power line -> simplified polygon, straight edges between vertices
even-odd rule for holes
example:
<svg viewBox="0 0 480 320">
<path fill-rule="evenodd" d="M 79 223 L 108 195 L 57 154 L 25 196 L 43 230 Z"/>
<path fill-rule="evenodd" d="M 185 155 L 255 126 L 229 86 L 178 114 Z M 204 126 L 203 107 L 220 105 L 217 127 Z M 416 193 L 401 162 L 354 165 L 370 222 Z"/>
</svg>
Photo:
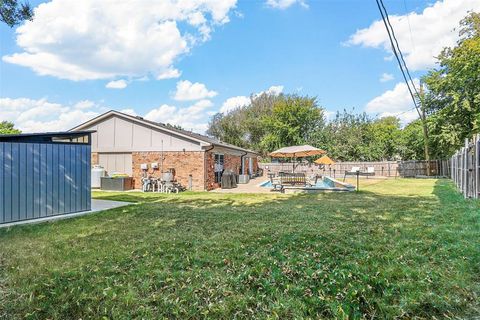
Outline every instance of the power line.
<svg viewBox="0 0 480 320">
<path fill-rule="evenodd" d="M 405 13 L 407 18 L 409 28 L 411 44 L 412 44 L 413 50 L 413 51 L 417 50 L 415 48 L 415 44 L 413 40 L 413 36 L 411 26 L 409 15 L 407 7 L 406 0 L 402 1 L 404 2 Z"/>
<path fill-rule="evenodd" d="M 420 96 L 418 92 L 411 76 L 409 70 L 405 61 L 402 53 L 392 25 L 391 24 L 388 13 L 385 6 L 383 2 L 383 0 L 379 0 L 385 13 L 386 20 L 388 25 L 389 25 L 395 44 L 404 67 L 407 74 L 410 80 L 412 86 L 418 98 L 420 99 Z"/>
<path fill-rule="evenodd" d="M 394 43 L 393 37 L 391 33 L 391 24 L 388 24 L 386 18 L 387 12 L 382 10 L 382 7 L 385 8 L 383 4 L 382 0 L 376 0 L 377 6 L 379 10 L 387 32 L 394 55 L 395 56 L 401 71 L 403 77 L 406 84 L 414 105 L 420 118 L 423 117 L 422 116 L 416 101 L 415 96 L 411 88 L 405 72 L 404 67 L 399 56 L 401 53 L 401 51 L 397 53 L 397 48 Z"/>
<path fill-rule="evenodd" d="M 390 42 L 395 56 L 412 99 L 416 110 L 421 120 L 423 126 L 424 144 L 425 158 L 427 161 L 427 175 L 430 175 L 429 149 L 428 128 L 426 122 L 426 117 L 424 111 L 424 107 L 421 111 L 421 106 L 419 107 L 416 100 L 411 88 L 410 85 L 411 84 L 418 98 L 421 105 L 423 105 L 423 101 L 421 96 L 416 89 L 415 85 L 410 74 L 402 53 L 399 46 L 398 41 L 395 36 L 393 28 L 388 17 L 388 13 L 382 0 L 376 0 L 376 2 L 389 37 Z M 406 72 L 408 74 L 408 78 L 410 79 L 410 84 L 407 79 Z"/>
</svg>

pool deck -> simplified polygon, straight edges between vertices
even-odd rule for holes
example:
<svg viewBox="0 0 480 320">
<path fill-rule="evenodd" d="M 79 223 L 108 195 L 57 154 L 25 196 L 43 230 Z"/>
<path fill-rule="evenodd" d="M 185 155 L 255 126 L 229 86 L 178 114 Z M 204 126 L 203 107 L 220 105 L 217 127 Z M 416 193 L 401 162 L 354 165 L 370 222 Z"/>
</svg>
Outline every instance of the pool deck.
<svg viewBox="0 0 480 320">
<path fill-rule="evenodd" d="M 209 192 L 220 193 L 281 193 L 276 191 L 271 191 L 271 188 L 265 187 L 260 187 L 259 185 L 264 182 L 269 180 L 269 178 L 265 176 L 259 177 L 250 180 L 248 184 L 238 184 L 238 188 L 228 189 L 215 189 Z M 360 190 L 363 185 L 376 184 L 389 178 L 383 177 L 371 177 L 369 178 L 361 177 Z M 350 178 L 345 181 L 355 186 L 355 179 L 350 179 Z M 331 190 L 325 190 L 321 192 L 338 192 Z M 296 190 L 286 190 L 286 193 L 291 193 Z M 341 182 L 343 182 L 343 179 L 337 178 Z"/>
<path fill-rule="evenodd" d="M 249 183 L 245 184 L 238 184 L 237 188 L 229 189 L 220 189 L 222 188 L 212 190 L 211 192 L 220 193 L 273 193 L 270 188 L 262 187 L 258 186 L 263 182 L 268 181 L 268 177 L 257 177 L 255 178 L 250 180 Z M 280 192 L 275 192 L 278 193 Z"/>
</svg>

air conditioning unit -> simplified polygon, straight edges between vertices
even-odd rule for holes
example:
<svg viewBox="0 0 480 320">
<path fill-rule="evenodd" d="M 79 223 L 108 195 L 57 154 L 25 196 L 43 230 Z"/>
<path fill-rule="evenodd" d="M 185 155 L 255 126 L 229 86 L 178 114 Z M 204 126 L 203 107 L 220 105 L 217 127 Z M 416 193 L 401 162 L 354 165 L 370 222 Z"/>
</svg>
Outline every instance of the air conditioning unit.
<svg viewBox="0 0 480 320">
<path fill-rule="evenodd" d="M 247 184 L 249 182 L 250 178 L 250 176 L 245 174 L 241 175 L 239 175 L 239 179 L 238 183 L 241 184 Z"/>
</svg>

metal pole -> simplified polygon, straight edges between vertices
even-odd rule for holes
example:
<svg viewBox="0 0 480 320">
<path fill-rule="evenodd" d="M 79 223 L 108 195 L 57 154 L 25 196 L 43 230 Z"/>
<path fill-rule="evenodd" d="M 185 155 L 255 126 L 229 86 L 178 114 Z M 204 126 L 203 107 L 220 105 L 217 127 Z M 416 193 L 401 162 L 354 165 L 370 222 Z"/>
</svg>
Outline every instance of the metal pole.
<svg viewBox="0 0 480 320">
<path fill-rule="evenodd" d="M 357 184 L 357 190 L 356 190 L 358 193 L 359 189 L 359 171 L 356 172 Z"/>
</svg>

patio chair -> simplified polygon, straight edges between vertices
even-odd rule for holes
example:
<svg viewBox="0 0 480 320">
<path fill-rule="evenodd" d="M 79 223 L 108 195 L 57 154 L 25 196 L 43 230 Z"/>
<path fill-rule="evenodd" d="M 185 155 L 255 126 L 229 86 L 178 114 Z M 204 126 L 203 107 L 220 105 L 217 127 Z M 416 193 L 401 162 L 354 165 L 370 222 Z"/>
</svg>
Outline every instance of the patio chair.
<svg viewBox="0 0 480 320">
<path fill-rule="evenodd" d="M 345 171 L 345 172 L 344 176 L 343 181 L 345 181 L 347 175 L 354 175 L 356 176 L 359 172 L 360 174 L 360 167 L 352 167 L 350 171 Z"/>
<path fill-rule="evenodd" d="M 281 184 L 280 179 L 273 174 L 269 173 L 268 176 L 272 185 L 272 191 L 282 191 L 282 187 Z"/>
</svg>

